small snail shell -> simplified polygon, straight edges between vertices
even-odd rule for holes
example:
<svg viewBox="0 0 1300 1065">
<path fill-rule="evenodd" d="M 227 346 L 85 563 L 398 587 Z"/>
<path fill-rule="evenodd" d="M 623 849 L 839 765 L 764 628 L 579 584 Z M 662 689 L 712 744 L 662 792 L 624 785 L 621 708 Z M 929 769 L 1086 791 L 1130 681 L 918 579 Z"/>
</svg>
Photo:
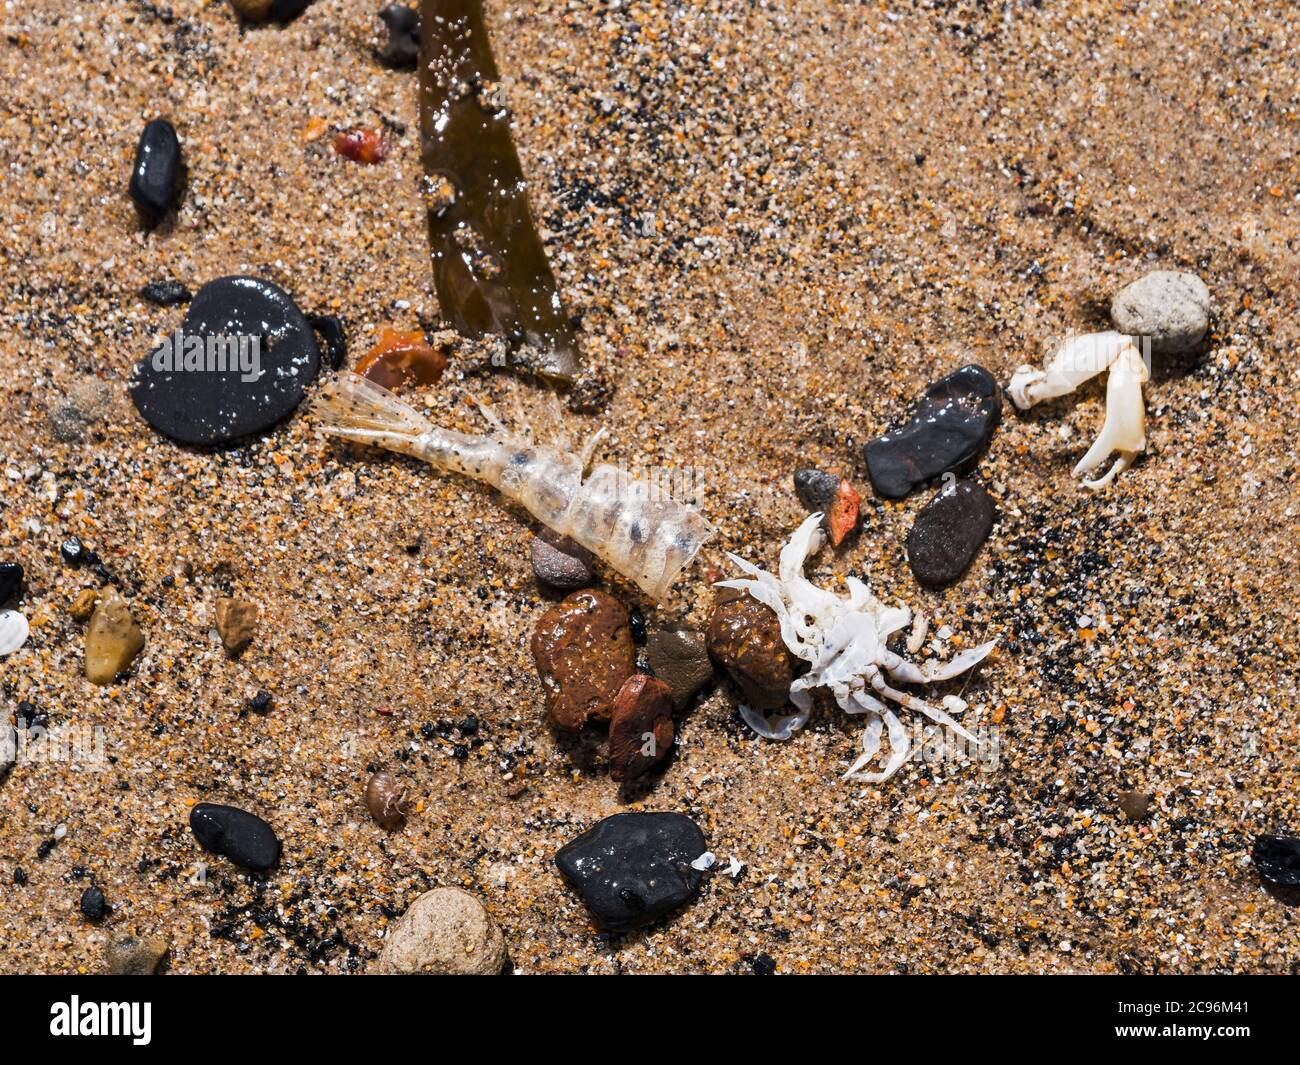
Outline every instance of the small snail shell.
<svg viewBox="0 0 1300 1065">
<path fill-rule="evenodd" d="M 370 814 L 381 827 L 388 828 L 395 827 L 407 814 L 407 796 L 404 786 L 389 772 L 379 772 L 372 775 L 365 788 L 365 803 Z"/>
</svg>

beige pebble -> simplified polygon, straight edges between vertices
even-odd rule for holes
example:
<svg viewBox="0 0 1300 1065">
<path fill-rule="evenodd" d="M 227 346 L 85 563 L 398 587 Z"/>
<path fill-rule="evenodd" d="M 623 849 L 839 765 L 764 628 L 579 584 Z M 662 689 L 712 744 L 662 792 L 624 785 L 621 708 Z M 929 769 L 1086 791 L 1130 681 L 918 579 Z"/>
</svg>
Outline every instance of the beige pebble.
<svg viewBox="0 0 1300 1065">
<path fill-rule="evenodd" d="M 144 646 L 145 637 L 131 615 L 128 605 L 121 595 L 114 591 L 100 601 L 90 618 L 85 641 L 85 676 L 94 684 L 107 685 L 112 683 L 116 675 L 128 667 Z"/>
<path fill-rule="evenodd" d="M 501 972 L 507 960 L 506 944 L 499 927 L 478 898 L 458 888 L 438 888 L 425 893 L 415 900 L 388 932 L 383 949 L 374 966 L 376 971 L 391 975 L 414 974 L 443 975 L 495 975 Z"/>
<path fill-rule="evenodd" d="M 227 652 L 233 656 L 240 654 L 251 642 L 254 637 L 259 610 L 257 605 L 251 601 L 232 598 L 223 598 L 218 600 L 216 607 L 216 625 L 218 633 Z"/>
</svg>

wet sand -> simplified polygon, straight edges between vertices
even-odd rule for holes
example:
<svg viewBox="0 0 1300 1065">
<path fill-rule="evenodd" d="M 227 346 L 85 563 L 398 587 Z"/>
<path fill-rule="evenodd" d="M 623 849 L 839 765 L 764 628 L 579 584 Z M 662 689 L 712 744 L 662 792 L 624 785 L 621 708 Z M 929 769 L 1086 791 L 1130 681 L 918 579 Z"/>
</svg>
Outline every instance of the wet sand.
<svg viewBox="0 0 1300 1065">
<path fill-rule="evenodd" d="M 1184 267 L 1205 278 L 1217 305 L 1206 355 L 1157 367 L 1147 393 L 1149 452 L 1104 496 L 1083 495 L 1069 471 L 1102 424 L 1102 386 L 1005 420 L 979 470 L 1001 518 L 965 580 L 945 593 L 922 592 L 908 573 L 902 541 L 929 492 L 898 503 L 866 502 L 863 534 L 816 562 L 819 582 L 854 573 L 954 630 L 947 650 L 998 635 L 1004 643 L 965 690 L 968 722 L 998 729 L 998 766 L 913 764 L 880 788 L 839 782 L 860 741 L 861 723 L 828 710 L 785 745 L 754 739 L 720 687 L 681 721 L 678 757 L 630 796 L 547 728 L 526 637 L 549 601 L 531 578 L 526 519 L 483 489 L 388 455 L 354 452 L 317 440 L 304 409 L 263 439 L 218 452 L 181 448 L 153 434 L 125 397 L 130 368 L 182 315 L 136 298 L 145 281 L 257 273 L 288 289 L 306 311 L 345 316 L 353 362 L 384 326 L 437 326 L 418 182 L 414 73 L 385 71 L 372 56 L 376 2 L 322 0 L 289 26 L 240 28 L 225 3 L 54 3 L 0 11 L 0 137 L 9 177 L 2 201 L 0 558 L 25 565 L 32 642 L 0 664 L 4 709 L 28 699 L 57 726 L 103 726 L 111 764 L 96 773 L 20 764 L 0 788 L 0 972 L 99 971 L 106 937 L 128 927 L 169 937 L 173 973 L 348 972 L 365 968 L 387 923 L 428 887 L 455 884 L 480 894 L 501 925 L 517 972 L 734 972 L 766 953 L 780 972 L 1288 972 L 1300 965 L 1299 911 L 1262 888 L 1247 859 L 1254 832 L 1300 827 L 1297 709 L 1297 164 L 1294 5 L 1043 3 L 912 5 L 487 3 L 533 204 L 588 359 L 618 384 L 604 416 L 576 416 L 532 385 L 458 362 L 425 401 L 441 423 L 472 427 L 466 392 L 485 393 L 505 417 L 576 440 L 607 424 L 606 460 L 694 471 L 719 534 L 651 622 L 708 618 L 707 572 L 729 549 L 766 565 L 802 516 L 789 476 L 799 466 L 840 467 L 867 493 L 860 445 L 899 420 L 926 383 L 970 360 L 1005 380 L 1055 335 L 1104 327 L 1111 294 L 1151 268 Z M 618 942 L 603 941 L 550 862 L 556 849 L 597 819 L 624 809 L 682 810 L 700 822 L 715 854 L 747 863 L 671 920 Z M 66 607 L 93 576 L 59 561 L 59 543 L 73 533 L 101 554 L 149 639 L 128 681 L 95 689 L 82 676 L 82 630 Z M 140 229 L 125 190 L 139 128 L 158 114 L 176 123 L 190 172 L 180 212 L 151 235 Z M 261 883 L 199 852 L 185 824 L 190 803 L 229 802 L 267 817 L 285 844 L 283 863 Z M 112 383 L 119 406 L 79 444 L 56 440 L 45 413 L 88 374 Z M 361 790 L 373 767 L 393 769 L 421 802 L 405 828 L 388 834 L 369 821 Z M 260 637 L 234 662 L 211 632 L 216 598 L 231 593 L 262 604 Z M 364 168 L 333 155 L 332 129 L 384 127 L 395 149 L 383 165 Z M 76 902 L 92 875 L 115 909 L 103 926 L 85 923 Z M 1156 795 L 1147 820 L 1130 823 L 1116 805 L 1129 788 Z M 275 695 L 267 715 L 240 712 L 259 688 Z M 481 724 L 475 747 L 453 725 L 471 712 Z"/>
</svg>

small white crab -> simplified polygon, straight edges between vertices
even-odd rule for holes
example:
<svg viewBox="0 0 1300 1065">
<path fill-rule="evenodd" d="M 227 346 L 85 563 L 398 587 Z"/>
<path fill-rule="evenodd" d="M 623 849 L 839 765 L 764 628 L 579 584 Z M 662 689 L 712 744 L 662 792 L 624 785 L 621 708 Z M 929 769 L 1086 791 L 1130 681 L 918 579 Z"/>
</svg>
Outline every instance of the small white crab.
<svg viewBox="0 0 1300 1065">
<path fill-rule="evenodd" d="M 803 576 L 804 562 L 821 544 L 820 514 L 811 515 L 796 531 L 780 552 L 779 578 L 731 553 L 728 557 L 750 577 L 719 582 L 719 586 L 740 589 L 773 610 L 780 621 L 783 642 L 792 653 L 810 663 L 811 669 L 792 683 L 789 696 L 799 713 L 769 720 L 746 706 L 740 710 L 747 723 L 764 738 L 787 739 L 807 722 L 812 709 L 811 688 L 828 687 L 841 708 L 849 714 L 871 714 L 863 739 L 863 754 L 843 776 L 868 783 L 882 783 L 894 775 L 910 755 L 910 742 L 906 728 L 882 697 L 927 717 L 976 745 L 980 741 L 944 711 L 890 685 L 884 674 L 901 683 L 928 684 L 956 677 L 987 657 L 998 641 L 994 640 L 962 652 L 946 663 L 927 662 L 922 669 L 887 648 L 887 639 L 910 624 L 913 612 L 905 606 L 885 607 L 858 578 L 847 577 L 847 598 L 817 587 Z M 888 729 L 890 755 L 882 772 L 862 772 L 880 751 L 883 730 Z"/>
</svg>

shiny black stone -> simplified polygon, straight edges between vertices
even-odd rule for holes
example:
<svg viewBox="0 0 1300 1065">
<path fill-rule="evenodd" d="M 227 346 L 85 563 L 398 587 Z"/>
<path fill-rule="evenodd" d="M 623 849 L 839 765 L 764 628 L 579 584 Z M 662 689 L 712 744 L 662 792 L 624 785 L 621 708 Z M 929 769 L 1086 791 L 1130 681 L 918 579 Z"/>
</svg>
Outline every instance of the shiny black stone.
<svg viewBox="0 0 1300 1065">
<path fill-rule="evenodd" d="M 71 536 L 62 543 L 60 550 L 61 556 L 66 563 L 74 566 L 79 565 L 87 561 L 87 553 L 82 542 L 77 536 Z"/>
<path fill-rule="evenodd" d="M 913 489 L 946 472 L 968 473 L 988 443 L 1001 417 L 1001 392 L 991 373 L 976 364 L 968 364 L 931 385 L 917 404 L 908 423 L 867 443 L 863 450 L 875 493 L 885 498 L 903 498 Z"/>
<path fill-rule="evenodd" d="M 1257 835 L 1252 850 L 1252 861 L 1261 878 L 1273 885 L 1283 887 L 1300 887 L 1300 837 L 1277 835 Z"/>
<path fill-rule="evenodd" d="M 981 485 L 973 481 L 963 480 L 944 487 L 918 515 L 907 537 L 907 555 L 913 573 L 919 583 L 929 588 L 939 588 L 956 581 L 965 571 L 987 537 L 995 520 L 996 512 L 993 502 Z"/>
<path fill-rule="evenodd" d="M 701 829 L 688 817 L 675 813 L 618 813 L 603 820 L 565 846 L 556 854 L 555 861 L 566 881 L 578 891 L 603 928 L 617 932 L 645 924 L 692 899 L 698 892 L 703 874 L 690 864 L 707 850 Z"/>
<path fill-rule="evenodd" d="M 202 340 L 204 351 L 187 363 L 184 350 L 179 363 L 165 358 L 175 346 L 177 334 L 137 364 L 130 386 L 131 398 L 146 421 L 159 431 L 182 443 L 212 445 L 268 430 L 295 409 L 320 370 L 321 352 L 312 328 L 290 296 L 271 282 L 252 277 L 232 276 L 211 281 L 197 292 L 178 331 L 186 347 L 191 337 Z M 226 368 L 208 368 L 207 342 L 208 337 L 257 338 L 260 375 L 247 381 L 236 357 L 226 359 Z"/>
<path fill-rule="evenodd" d="M 150 224 L 155 224 L 173 204 L 180 175 L 181 161 L 181 146 L 174 127 L 166 119 L 155 119 L 146 125 L 139 139 L 128 190 L 142 217 Z"/>
<path fill-rule="evenodd" d="M 237 865 L 253 871 L 265 871 L 277 863 L 281 854 L 281 844 L 271 826 L 261 818 L 237 808 L 217 804 L 199 803 L 191 809 L 189 823 L 194 836 L 204 849 L 224 856 Z"/>
<path fill-rule="evenodd" d="M 22 587 L 24 575 L 23 567 L 17 563 L 0 563 L 0 606 L 17 597 Z"/>
</svg>

